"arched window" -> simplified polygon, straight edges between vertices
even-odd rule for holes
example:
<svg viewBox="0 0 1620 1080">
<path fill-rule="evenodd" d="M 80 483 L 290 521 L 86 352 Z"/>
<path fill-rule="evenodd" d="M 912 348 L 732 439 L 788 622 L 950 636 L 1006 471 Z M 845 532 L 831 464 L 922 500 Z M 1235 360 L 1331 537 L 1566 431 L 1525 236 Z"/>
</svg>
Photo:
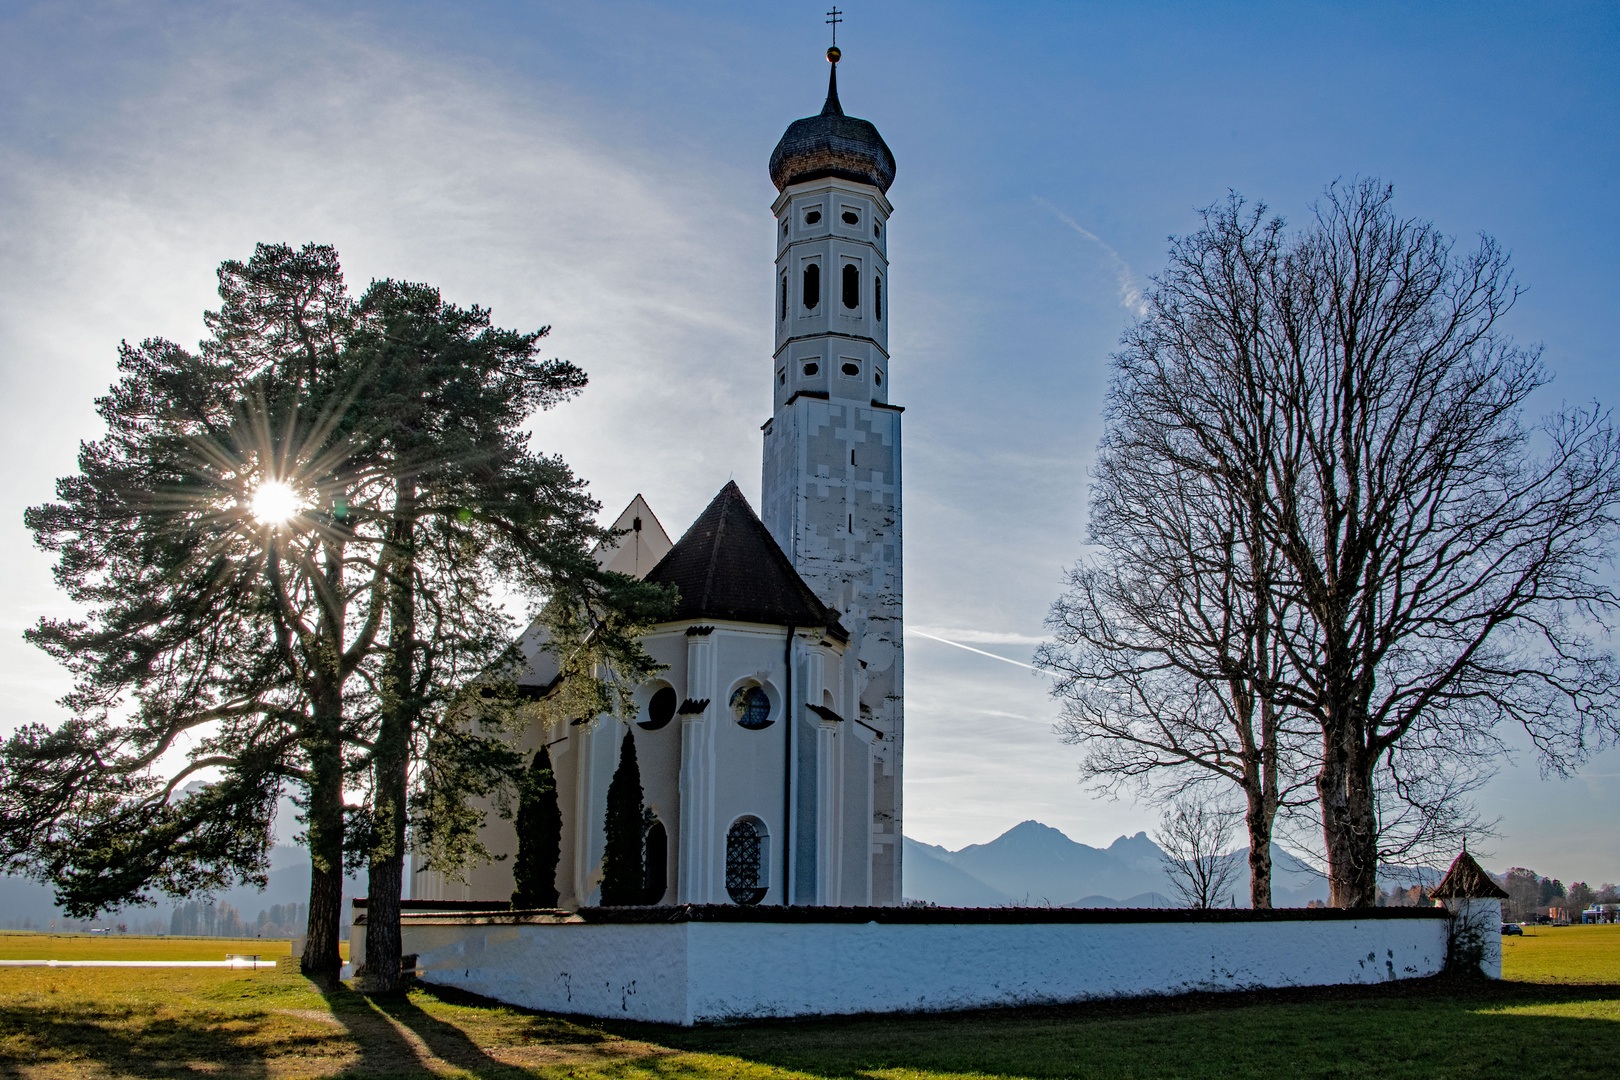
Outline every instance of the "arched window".
<svg viewBox="0 0 1620 1080">
<path fill-rule="evenodd" d="M 756 905 L 766 897 L 769 885 L 768 862 L 768 837 L 763 823 L 756 818 L 744 817 L 734 822 L 728 831 L 726 850 L 726 889 L 733 902 L 743 905 Z"/>
<path fill-rule="evenodd" d="M 856 309 L 859 305 L 859 267 L 852 263 L 843 266 L 842 277 L 842 302 L 844 307 L 848 309 Z"/>
<path fill-rule="evenodd" d="M 645 837 L 645 888 L 642 902 L 649 905 L 660 903 L 668 887 L 668 838 L 666 829 L 662 822 L 655 819 L 647 831 Z"/>
<path fill-rule="evenodd" d="M 673 717 L 678 703 L 676 692 L 670 687 L 666 686 L 657 690 L 651 697 L 647 706 L 644 719 L 638 722 L 638 726 L 645 730 L 658 730 L 667 725 Z"/>
<path fill-rule="evenodd" d="M 880 276 L 874 275 L 874 318 L 880 322 L 883 317 L 883 284 Z"/>
<path fill-rule="evenodd" d="M 756 685 L 739 687 L 731 696 L 730 704 L 739 725 L 750 730 L 759 730 L 769 726 L 773 721 L 771 717 L 771 703 L 764 689 Z"/>
<path fill-rule="evenodd" d="M 805 266 L 803 273 L 803 304 L 806 309 L 814 309 L 819 305 L 821 284 L 819 264 L 810 263 Z"/>
</svg>

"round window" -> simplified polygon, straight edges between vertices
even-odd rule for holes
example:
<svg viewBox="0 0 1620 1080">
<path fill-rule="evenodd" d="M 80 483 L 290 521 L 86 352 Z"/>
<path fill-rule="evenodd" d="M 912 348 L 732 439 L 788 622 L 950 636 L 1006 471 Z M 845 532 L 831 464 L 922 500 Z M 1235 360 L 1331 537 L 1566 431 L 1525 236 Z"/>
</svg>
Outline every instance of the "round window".
<svg viewBox="0 0 1620 1080">
<path fill-rule="evenodd" d="M 738 724 L 746 729 L 755 730 L 763 729 L 771 724 L 771 703 L 764 690 L 757 685 L 740 688 L 733 693 L 730 703 Z"/>
<path fill-rule="evenodd" d="M 803 367 L 803 374 L 808 377 L 818 374 L 820 366 L 816 363 L 806 363 Z"/>
<path fill-rule="evenodd" d="M 845 224 L 853 226 L 859 224 L 859 217 L 857 213 L 851 211 L 847 211 L 842 214 L 842 219 Z"/>
<path fill-rule="evenodd" d="M 809 225 L 816 225 L 821 219 L 821 213 L 817 210 L 811 210 L 805 214 L 805 222 Z"/>
<path fill-rule="evenodd" d="M 841 371 L 844 375 L 853 377 L 860 375 L 860 368 L 858 364 L 854 363 L 846 363 L 842 365 Z"/>
<path fill-rule="evenodd" d="M 653 694 L 646 708 L 645 719 L 638 721 L 638 726 L 646 730 L 657 730 L 667 725 L 675 714 L 677 703 L 676 692 L 668 686 L 661 688 Z"/>
</svg>

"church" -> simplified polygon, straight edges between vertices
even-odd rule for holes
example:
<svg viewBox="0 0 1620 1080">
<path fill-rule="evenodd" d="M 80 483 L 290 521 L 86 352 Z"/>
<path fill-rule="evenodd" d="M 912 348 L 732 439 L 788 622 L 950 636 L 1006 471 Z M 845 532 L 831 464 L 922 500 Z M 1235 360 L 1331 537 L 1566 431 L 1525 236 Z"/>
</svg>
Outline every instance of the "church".
<svg viewBox="0 0 1620 1080">
<path fill-rule="evenodd" d="M 757 512 L 730 482 L 674 543 L 640 494 L 613 524 L 624 536 L 596 556 L 606 568 L 679 589 L 676 616 L 649 631 L 643 645 L 665 669 L 635 691 L 637 716 L 529 732 L 522 745 L 550 753 L 563 821 L 556 883 L 561 908 L 576 909 L 601 903 L 607 791 L 627 739 L 633 740 L 648 816 L 646 839 L 647 900 L 656 904 L 879 906 L 901 903 L 904 704 L 900 407 L 888 402 L 887 233 L 895 159 L 873 124 L 844 114 L 837 93 L 837 47 L 821 114 L 792 122 L 772 154 L 775 265 L 773 361 L 759 373 L 772 383 L 773 413 L 763 426 L 761 506 Z M 471 869 L 465 885 L 428 870 L 413 875 L 413 899 L 504 902 L 512 893 L 513 823 L 490 814 L 481 839 L 503 859 Z M 518 683 L 532 694 L 544 694 L 557 674 L 540 629 L 532 626 L 520 643 L 531 668 Z"/>
</svg>

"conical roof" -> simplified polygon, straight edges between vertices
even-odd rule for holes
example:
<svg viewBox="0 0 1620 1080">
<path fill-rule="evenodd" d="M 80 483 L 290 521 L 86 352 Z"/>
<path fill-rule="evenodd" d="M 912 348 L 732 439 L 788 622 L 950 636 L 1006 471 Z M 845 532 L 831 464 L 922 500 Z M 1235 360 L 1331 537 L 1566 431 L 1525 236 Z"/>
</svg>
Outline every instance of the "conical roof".
<svg viewBox="0 0 1620 1080">
<path fill-rule="evenodd" d="M 718 619 L 783 626 L 826 627 L 841 637 L 848 637 L 838 623 L 836 613 L 824 605 L 796 571 L 733 481 L 727 483 L 685 534 L 644 579 L 650 583 L 675 585 L 680 593 L 674 620 Z"/>
<path fill-rule="evenodd" d="M 1431 895 L 1434 899 L 1508 899 L 1508 893 L 1497 885 L 1465 849 L 1454 861 Z"/>
<path fill-rule="evenodd" d="M 830 76 L 828 95 L 822 111 L 818 116 L 799 119 L 789 126 L 771 156 L 769 167 L 771 178 L 779 192 L 791 184 L 832 177 L 873 185 L 885 193 L 893 182 L 896 170 L 894 157 L 874 125 L 863 119 L 845 116 L 838 99 L 835 59 Z"/>
</svg>

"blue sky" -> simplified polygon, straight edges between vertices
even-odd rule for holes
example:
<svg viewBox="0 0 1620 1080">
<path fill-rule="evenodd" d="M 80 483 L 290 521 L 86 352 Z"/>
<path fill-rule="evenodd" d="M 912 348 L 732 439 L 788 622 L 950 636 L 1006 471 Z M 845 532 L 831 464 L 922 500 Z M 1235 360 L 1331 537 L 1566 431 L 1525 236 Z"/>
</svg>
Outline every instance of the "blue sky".
<svg viewBox="0 0 1620 1080">
<path fill-rule="evenodd" d="M 12 465 L 0 474 L 0 724 L 53 717 L 64 677 L 18 640 L 22 627 L 65 606 L 20 522 L 97 430 L 91 399 L 111 381 L 117 341 L 156 335 L 195 342 L 219 262 L 266 240 L 334 242 L 356 287 L 383 274 L 434 282 L 455 300 L 490 305 L 502 326 L 553 325 L 553 350 L 591 372 L 586 397 L 535 422 L 537 445 L 564 454 L 614 515 L 639 490 L 677 535 L 729 477 L 757 498 L 760 426 L 770 410 L 771 149 L 789 121 L 818 111 L 825 87 L 823 3 L 86 3 L 0 5 L 0 443 Z M 971 4 L 851 1 L 841 28 L 840 92 L 847 111 L 875 121 L 894 151 L 892 400 L 906 405 L 907 620 L 913 627 L 1026 661 L 1066 565 L 1083 553 L 1087 466 L 1099 433 L 1109 353 L 1173 235 L 1196 227 L 1195 210 L 1235 189 L 1298 221 L 1331 179 L 1373 174 L 1395 184 L 1399 208 L 1464 238 L 1487 231 L 1509 249 L 1527 292 L 1509 319 L 1520 341 L 1543 342 L 1556 380 L 1537 405 L 1620 400 L 1616 264 L 1620 11 L 1614 4 Z M 1040 676 L 915 635 L 908 642 L 907 833 L 955 848 L 1034 817 L 1094 845 L 1154 824 L 1151 808 L 1098 800 L 1077 786 L 1077 751 L 1058 742 Z M 1620 753 L 1608 752 L 1570 780 L 1543 780 L 1528 754 L 1506 764 L 1481 801 L 1503 824 L 1490 864 L 1524 863 L 1565 879 L 1620 880 Z"/>
</svg>

